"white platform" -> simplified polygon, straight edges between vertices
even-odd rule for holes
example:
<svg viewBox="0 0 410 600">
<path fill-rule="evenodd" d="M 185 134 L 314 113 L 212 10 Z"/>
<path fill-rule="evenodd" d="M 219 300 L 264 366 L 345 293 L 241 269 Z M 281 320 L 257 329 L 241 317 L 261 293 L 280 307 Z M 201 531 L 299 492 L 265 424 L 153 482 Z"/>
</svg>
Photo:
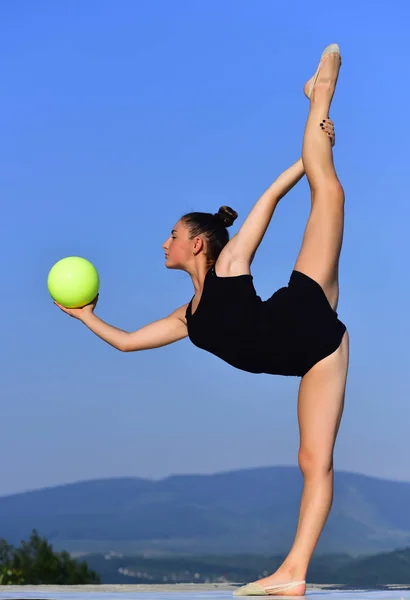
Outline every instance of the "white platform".
<svg viewBox="0 0 410 600">
<path fill-rule="evenodd" d="M 55 586 L 43 586 L 36 588 L 32 586 L 0 586 L 0 600 L 78 600 L 82 599 L 89 600 L 232 600 L 232 586 L 228 589 L 217 589 L 209 590 L 209 586 L 186 586 L 182 592 L 180 586 L 168 586 L 166 590 L 161 586 L 143 586 L 101 586 L 101 590 L 96 591 L 95 586 L 81 586 L 68 590 L 64 586 L 64 590 Z M 360 590 L 345 590 L 313 588 L 307 592 L 304 598 L 311 600 L 410 600 L 410 589 Z M 275 598 L 284 598 L 288 600 L 292 597 L 275 596 Z"/>
</svg>

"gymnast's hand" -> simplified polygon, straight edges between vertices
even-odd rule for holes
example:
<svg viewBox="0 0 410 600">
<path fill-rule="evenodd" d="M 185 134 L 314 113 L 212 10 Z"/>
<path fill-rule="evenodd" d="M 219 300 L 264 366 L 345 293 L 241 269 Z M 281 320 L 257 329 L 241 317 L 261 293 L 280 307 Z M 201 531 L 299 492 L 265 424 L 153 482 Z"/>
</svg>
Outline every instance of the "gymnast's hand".
<svg viewBox="0 0 410 600">
<path fill-rule="evenodd" d="M 327 134 L 331 142 L 332 148 L 335 144 L 335 137 L 334 124 L 332 120 L 329 119 L 325 119 L 320 125 L 321 129 Z"/>
<path fill-rule="evenodd" d="M 98 294 L 93 301 L 87 305 L 81 308 L 67 308 L 56 302 L 54 302 L 55 305 L 68 315 L 81 321 L 90 314 L 93 313 L 95 308 L 98 301 Z"/>
</svg>

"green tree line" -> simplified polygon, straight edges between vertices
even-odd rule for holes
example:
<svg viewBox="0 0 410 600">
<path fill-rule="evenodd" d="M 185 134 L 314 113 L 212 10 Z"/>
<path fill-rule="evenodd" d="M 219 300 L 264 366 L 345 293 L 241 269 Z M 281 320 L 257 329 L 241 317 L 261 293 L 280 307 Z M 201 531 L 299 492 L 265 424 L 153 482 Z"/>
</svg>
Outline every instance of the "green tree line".
<svg viewBox="0 0 410 600">
<path fill-rule="evenodd" d="M 33 530 L 28 541 L 21 541 L 20 546 L 14 547 L 5 540 L 0 538 L 0 585 L 11 585 L 28 584 L 32 585 L 47 584 L 71 585 L 90 584 L 98 584 L 100 579 L 96 572 L 90 569 L 86 563 L 75 560 L 66 552 L 54 552 L 52 546 L 45 538 L 41 538 L 36 530 Z"/>
</svg>

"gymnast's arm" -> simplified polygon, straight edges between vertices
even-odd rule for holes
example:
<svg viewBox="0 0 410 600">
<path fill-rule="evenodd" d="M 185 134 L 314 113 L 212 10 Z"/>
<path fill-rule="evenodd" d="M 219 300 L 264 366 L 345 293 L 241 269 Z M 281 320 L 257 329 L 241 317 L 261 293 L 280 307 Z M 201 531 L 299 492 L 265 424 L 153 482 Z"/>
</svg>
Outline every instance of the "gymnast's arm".
<svg viewBox="0 0 410 600">
<path fill-rule="evenodd" d="M 296 163 L 281 174 L 261 196 L 252 209 L 238 232 L 228 243 L 221 252 L 216 265 L 219 271 L 224 270 L 228 267 L 229 274 L 233 276 L 239 274 L 238 270 L 242 273 L 244 264 L 250 265 L 267 229 L 273 215 L 275 209 L 280 200 L 304 175 L 304 169 L 302 159 L 299 159 Z"/>
<path fill-rule="evenodd" d="M 188 336 L 188 334 L 185 316 L 187 305 L 180 307 L 166 317 L 151 323 L 133 332 L 128 332 L 115 327 L 105 322 L 94 314 L 94 310 L 96 302 L 80 309 L 68 309 L 56 303 L 59 308 L 71 316 L 78 319 L 88 327 L 94 334 L 107 343 L 117 349 L 123 352 L 130 352 L 158 348 L 178 341 Z"/>
</svg>

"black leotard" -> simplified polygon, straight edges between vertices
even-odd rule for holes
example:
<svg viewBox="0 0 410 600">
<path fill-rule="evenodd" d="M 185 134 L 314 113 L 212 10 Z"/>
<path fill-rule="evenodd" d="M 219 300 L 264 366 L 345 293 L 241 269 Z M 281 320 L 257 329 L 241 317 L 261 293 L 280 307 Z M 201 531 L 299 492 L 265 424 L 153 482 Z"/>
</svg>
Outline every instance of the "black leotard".
<svg viewBox="0 0 410 600">
<path fill-rule="evenodd" d="M 189 339 L 197 346 L 215 355 L 236 368 L 253 373 L 263 373 L 302 377 L 318 362 L 332 353 L 339 347 L 346 328 L 330 305 L 320 285 L 308 276 L 298 271 L 293 271 L 288 286 L 278 290 L 265 302 L 256 293 L 251 274 L 231 277 L 218 277 L 213 266 L 206 274 L 202 295 L 196 311 L 192 315 L 192 299 L 187 308 L 186 315 Z"/>
</svg>

